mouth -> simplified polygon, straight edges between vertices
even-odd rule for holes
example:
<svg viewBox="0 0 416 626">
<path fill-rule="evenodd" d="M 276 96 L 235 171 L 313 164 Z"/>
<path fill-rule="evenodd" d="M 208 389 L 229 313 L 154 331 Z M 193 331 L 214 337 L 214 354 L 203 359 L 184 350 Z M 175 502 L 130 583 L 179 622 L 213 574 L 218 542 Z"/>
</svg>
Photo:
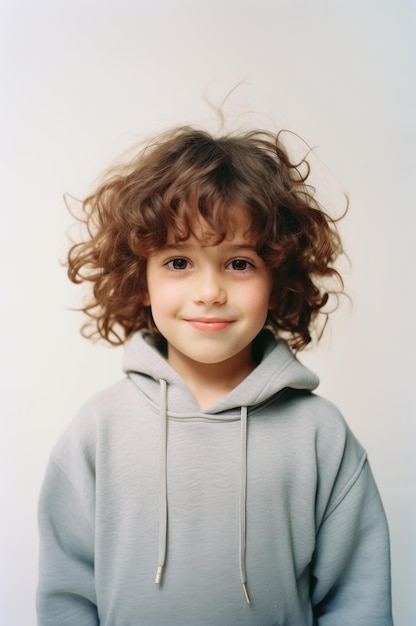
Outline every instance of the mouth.
<svg viewBox="0 0 416 626">
<path fill-rule="evenodd" d="M 185 319 L 186 322 L 195 329 L 201 331 L 210 331 L 212 332 L 224 330 L 234 323 L 234 320 L 230 320 L 217 318 L 194 318 L 190 319 Z"/>
</svg>

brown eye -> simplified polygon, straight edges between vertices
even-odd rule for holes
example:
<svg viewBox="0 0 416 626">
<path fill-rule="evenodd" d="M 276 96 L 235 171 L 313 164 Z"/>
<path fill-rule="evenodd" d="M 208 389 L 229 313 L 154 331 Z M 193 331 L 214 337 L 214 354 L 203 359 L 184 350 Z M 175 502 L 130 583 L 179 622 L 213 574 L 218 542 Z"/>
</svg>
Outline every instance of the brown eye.
<svg viewBox="0 0 416 626">
<path fill-rule="evenodd" d="M 186 259 L 182 258 L 176 258 L 171 260 L 166 264 L 170 269 L 177 270 L 182 270 L 189 269 L 190 264 L 189 263 Z"/>
<path fill-rule="evenodd" d="M 248 261 L 244 259 L 234 259 L 229 265 L 230 268 L 234 270 L 239 271 L 244 271 L 250 269 L 254 267 L 253 264 Z"/>
</svg>

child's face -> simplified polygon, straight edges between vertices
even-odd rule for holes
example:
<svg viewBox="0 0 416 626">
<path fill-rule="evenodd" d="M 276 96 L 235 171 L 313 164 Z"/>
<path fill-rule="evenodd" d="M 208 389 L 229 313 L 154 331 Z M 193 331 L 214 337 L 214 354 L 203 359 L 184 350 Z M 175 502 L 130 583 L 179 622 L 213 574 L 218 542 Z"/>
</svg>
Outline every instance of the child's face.
<svg viewBox="0 0 416 626">
<path fill-rule="evenodd" d="M 216 245 L 210 245 L 204 236 L 204 222 L 198 222 L 196 233 L 199 238 L 191 237 L 182 243 L 168 242 L 165 247 L 150 255 L 147 265 L 147 276 L 148 292 L 146 304 L 151 306 L 154 321 L 159 331 L 167 341 L 169 363 L 179 371 L 186 365 L 230 363 L 247 370 L 252 368 L 251 343 L 263 327 L 268 313 L 272 283 L 271 272 L 256 252 L 245 232 L 248 224 L 246 212 L 242 209 L 237 212 L 234 236 Z"/>
</svg>

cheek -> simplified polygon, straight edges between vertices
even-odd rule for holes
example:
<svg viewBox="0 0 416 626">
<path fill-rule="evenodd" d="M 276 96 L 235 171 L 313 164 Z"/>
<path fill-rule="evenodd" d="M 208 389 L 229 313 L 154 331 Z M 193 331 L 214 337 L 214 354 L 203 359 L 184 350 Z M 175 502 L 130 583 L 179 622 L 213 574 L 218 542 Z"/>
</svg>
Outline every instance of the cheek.
<svg viewBox="0 0 416 626">
<path fill-rule="evenodd" d="M 260 284 L 251 294 L 250 300 L 252 303 L 253 308 L 257 308 L 259 311 L 264 310 L 268 311 L 269 309 L 273 307 L 273 296 L 272 285 L 269 281 L 265 281 Z"/>
<path fill-rule="evenodd" d="M 178 307 L 178 302 L 180 302 L 180 291 L 175 285 L 168 281 L 158 281 L 156 282 L 150 283 L 150 288 L 146 291 L 145 300 L 145 305 L 151 307 L 153 316 L 157 316 L 171 313 L 173 311 Z"/>
<path fill-rule="evenodd" d="M 245 300 L 246 312 L 252 318 L 253 322 L 263 324 L 267 317 L 271 305 L 270 294 L 266 288 L 266 290 L 264 288 L 254 289 L 249 293 L 246 294 Z"/>
</svg>

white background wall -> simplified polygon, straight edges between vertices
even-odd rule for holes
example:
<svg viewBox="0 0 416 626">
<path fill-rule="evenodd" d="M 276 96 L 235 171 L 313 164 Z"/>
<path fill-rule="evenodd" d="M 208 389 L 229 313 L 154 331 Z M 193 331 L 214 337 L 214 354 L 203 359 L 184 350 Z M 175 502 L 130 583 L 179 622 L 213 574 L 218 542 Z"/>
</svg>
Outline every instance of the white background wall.
<svg viewBox="0 0 416 626">
<path fill-rule="evenodd" d="M 276 126 L 292 128 L 318 149 L 318 154 L 336 176 L 336 188 L 350 192 L 351 209 L 341 228 L 352 263 L 346 283 L 355 305 L 341 308 L 320 348 L 304 358 L 322 377 L 321 392 L 336 402 L 369 453 L 390 523 L 392 543 L 394 608 L 397 626 L 416 625 L 415 585 L 416 581 L 415 422 L 414 267 L 414 243 L 415 88 L 411 65 L 414 57 L 415 9 L 412 0 L 313 0 L 99 0 L 2 0 L 0 20 L 1 58 L 1 343 L 2 369 L 0 459 L 1 467 L 0 623 L 5 626 L 35 625 L 34 600 L 37 572 L 36 508 L 38 493 L 49 451 L 61 431 L 87 396 L 120 377 L 120 350 L 90 345 L 78 335 L 79 315 L 66 309 L 78 299 L 58 261 L 66 249 L 65 229 L 71 224 L 61 197 L 65 191 L 82 197 L 95 177 L 126 147 L 141 137 L 180 123 L 212 124 L 214 115 L 204 100 L 205 94 L 217 103 L 238 81 L 245 81 L 225 106 L 230 116 L 252 109 L 272 118 Z"/>
</svg>

